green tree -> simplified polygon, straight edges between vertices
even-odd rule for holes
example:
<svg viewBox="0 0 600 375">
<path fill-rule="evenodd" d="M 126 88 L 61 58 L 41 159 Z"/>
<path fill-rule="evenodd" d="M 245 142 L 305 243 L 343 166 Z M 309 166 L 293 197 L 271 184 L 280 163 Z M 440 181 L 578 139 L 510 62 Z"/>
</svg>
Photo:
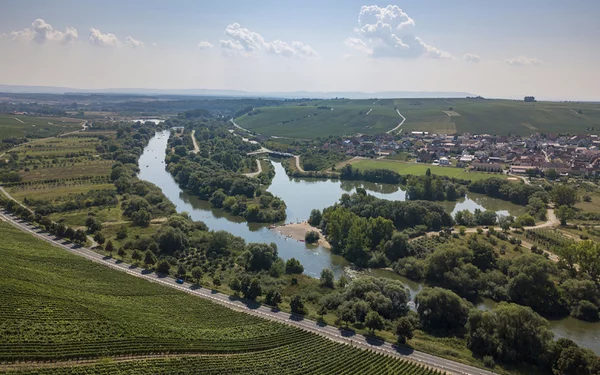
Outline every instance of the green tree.
<svg viewBox="0 0 600 375">
<path fill-rule="evenodd" d="M 104 244 L 105 240 L 105 236 L 100 232 L 98 232 L 93 236 L 94 241 L 101 245 Z"/>
<path fill-rule="evenodd" d="M 322 219 L 322 215 L 320 210 L 316 209 L 313 209 L 310 214 L 308 221 L 308 222 L 311 226 L 318 227 L 320 224 Z"/>
<path fill-rule="evenodd" d="M 351 302 L 347 301 L 340 305 L 336 311 L 336 314 L 341 321 L 346 323 L 345 324 L 347 328 L 349 324 L 350 323 L 354 323 L 356 319 L 356 315 L 353 307 Z"/>
<path fill-rule="evenodd" d="M 561 225 L 565 226 L 567 225 L 567 221 L 573 218 L 575 214 L 575 211 L 570 207 L 566 205 L 562 205 L 555 210 L 556 217 L 560 220 L 561 224 Z"/>
<path fill-rule="evenodd" d="M 426 287 L 416 296 L 417 311 L 422 325 L 426 331 L 447 334 L 461 330 L 465 325 L 467 321 L 470 308 L 470 304 L 451 291 L 446 289 L 436 287 L 432 288 Z"/>
<path fill-rule="evenodd" d="M 156 272 L 168 275 L 170 270 L 171 265 L 169 263 L 167 260 L 164 259 L 159 261 L 156 268 Z"/>
<path fill-rule="evenodd" d="M 385 321 L 382 316 L 378 313 L 374 311 L 369 311 L 366 316 L 365 321 L 365 326 L 371 330 L 371 334 L 374 334 L 375 329 L 376 330 L 381 330 L 385 328 Z"/>
<path fill-rule="evenodd" d="M 324 305 L 320 305 L 318 310 L 317 312 L 320 316 L 322 320 L 325 314 L 326 315 L 328 311 L 327 307 Z"/>
<path fill-rule="evenodd" d="M 230 280 L 229 285 L 230 289 L 232 289 L 236 295 L 237 294 L 241 291 L 242 288 L 240 279 L 238 277 L 234 277 Z"/>
<path fill-rule="evenodd" d="M 326 268 L 321 271 L 320 280 L 320 284 L 325 287 L 332 288 L 334 287 L 334 274 L 332 270 Z"/>
<path fill-rule="evenodd" d="M 106 242 L 105 251 L 106 251 L 110 254 L 111 253 L 114 251 L 114 246 L 111 240 L 109 240 Z"/>
<path fill-rule="evenodd" d="M 288 274 L 300 274 L 304 272 L 304 268 L 300 262 L 296 259 L 295 258 L 291 258 L 286 262 L 285 273 Z"/>
<path fill-rule="evenodd" d="M 131 256 L 134 261 L 140 261 L 142 259 L 143 255 L 141 251 L 139 250 L 134 250 Z M 108 247 L 108 244 L 107 245 Z"/>
<path fill-rule="evenodd" d="M 414 327 L 411 321 L 408 317 L 402 317 L 397 321 L 396 328 L 396 334 L 398 338 L 398 343 L 405 344 L 408 339 L 412 339 L 413 335 Z"/>
<path fill-rule="evenodd" d="M 144 253 L 144 263 L 146 266 L 150 266 L 155 264 L 157 260 L 156 261 L 156 257 L 152 251 L 148 250 Z"/>
<path fill-rule="evenodd" d="M 203 274 L 202 268 L 198 266 L 197 266 L 192 269 L 191 274 L 196 283 L 199 284 L 202 278 Z"/>
<path fill-rule="evenodd" d="M 123 225 L 121 226 L 120 226 L 116 233 L 116 238 L 119 240 L 127 238 L 128 232 L 127 226 Z"/>
<path fill-rule="evenodd" d="M 290 302 L 290 306 L 292 313 L 294 313 L 304 315 L 306 314 L 306 309 L 302 300 L 302 297 L 299 295 L 294 295 L 291 300 Z"/>
<path fill-rule="evenodd" d="M 305 242 L 310 244 L 317 243 L 319 240 L 320 236 L 318 232 L 313 230 L 306 232 L 305 237 Z"/>
<path fill-rule="evenodd" d="M 565 205 L 570 207 L 574 205 L 579 201 L 578 195 L 576 189 L 570 186 L 562 184 L 555 185 L 550 193 L 551 198 L 557 207 Z"/>
</svg>

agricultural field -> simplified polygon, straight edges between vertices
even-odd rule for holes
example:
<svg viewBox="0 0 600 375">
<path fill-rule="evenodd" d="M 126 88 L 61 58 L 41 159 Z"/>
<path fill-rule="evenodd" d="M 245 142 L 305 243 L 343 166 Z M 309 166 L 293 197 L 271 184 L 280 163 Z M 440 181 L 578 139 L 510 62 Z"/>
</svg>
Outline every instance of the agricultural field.
<svg viewBox="0 0 600 375">
<path fill-rule="evenodd" d="M 80 130 L 83 120 L 79 119 L 58 117 L 43 117 L 21 116 L 4 114 L 0 114 L 0 141 L 9 138 L 19 138 L 23 137 L 30 138 L 39 138 L 52 137 L 67 132 Z"/>
<path fill-rule="evenodd" d="M 500 135 L 529 135 L 535 133 L 586 133 L 593 132 L 600 122 L 600 103 L 560 102 L 542 102 L 528 103 L 510 100 L 438 99 L 402 99 L 356 100 L 338 99 L 287 103 L 272 107 L 261 107 L 234 120 L 237 124 L 248 129 L 262 134 L 298 138 L 314 138 L 332 135 L 373 134 L 382 133 L 395 127 L 401 119 L 396 112 L 396 108 L 406 119 L 401 129 L 405 132 L 416 131 L 451 134 L 456 133 L 488 133 Z"/>
<path fill-rule="evenodd" d="M 406 163 L 389 160 L 368 160 L 367 159 L 357 161 L 351 164 L 353 167 L 359 169 L 388 169 L 404 175 L 408 174 L 415 175 L 425 175 L 427 169 L 430 169 L 432 174 L 475 181 L 492 177 L 506 178 L 505 175 L 496 173 L 474 172 L 470 172 L 462 168 L 457 168 L 452 166 L 446 167 L 430 165 L 418 163 Z"/>
<path fill-rule="evenodd" d="M 76 256 L 16 229 L 0 221 L 0 256 L 4 261 L 0 274 L 0 362 L 7 363 L 44 361 L 48 362 L 100 358 L 109 359 L 71 367 L 65 361 L 53 368 L 51 363 L 30 371 L 24 364 L 22 374 L 98 374 L 121 373 L 126 374 L 199 373 L 283 373 L 296 374 L 319 373 L 379 373 L 425 375 L 437 373 L 406 362 L 341 345 L 298 329 L 237 312 L 176 290 L 130 276 Z M 136 360 L 125 356 L 147 355 L 154 354 L 156 359 Z M 170 355 L 189 354 L 181 357 L 159 357 L 166 353 Z"/>
</svg>

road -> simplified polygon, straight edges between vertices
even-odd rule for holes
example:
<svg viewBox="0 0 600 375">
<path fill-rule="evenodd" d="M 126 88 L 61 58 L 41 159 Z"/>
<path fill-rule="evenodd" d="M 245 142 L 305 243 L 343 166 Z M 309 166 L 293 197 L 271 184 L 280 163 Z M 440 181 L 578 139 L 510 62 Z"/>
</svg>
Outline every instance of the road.
<svg viewBox="0 0 600 375">
<path fill-rule="evenodd" d="M 398 109 L 395 110 L 402 119 L 402 121 L 394 128 L 386 132 L 388 134 L 393 132 L 400 128 L 406 120 L 406 118 L 400 113 Z"/>
<path fill-rule="evenodd" d="M 295 160 L 297 169 L 301 172 L 305 172 L 302 167 L 300 163 L 300 156 L 296 155 L 294 156 Z"/>
<path fill-rule="evenodd" d="M 260 160 L 256 159 L 257 166 L 258 170 L 257 172 L 245 173 L 244 175 L 248 177 L 255 177 L 262 173 L 262 166 L 260 162 Z"/>
<path fill-rule="evenodd" d="M 209 300 L 232 309 L 273 321 L 289 325 L 311 332 L 340 343 L 349 344 L 360 349 L 367 350 L 407 360 L 444 371 L 450 374 L 471 375 L 493 375 L 494 373 L 487 370 L 478 368 L 403 347 L 399 347 L 374 338 L 365 336 L 327 325 L 323 325 L 311 320 L 305 319 L 301 316 L 278 311 L 266 306 L 226 295 L 206 288 L 196 287 L 189 283 L 177 284 L 175 279 L 148 272 L 135 266 L 120 262 L 113 258 L 103 256 L 87 248 L 65 242 L 28 223 L 21 220 L 1 209 L 0 214 L 0 220 L 4 220 L 21 230 L 72 253 L 130 275 L 176 289 L 189 294 Z"/>
<path fill-rule="evenodd" d="M 194 149 L 193 153 L 195 153 L 197 154 L 200 150 L 195 137 L 195 130 L 192 130 L 191 135 L 191 136 L 193 143 Z"/>
<path fill-rule="evenodd" d="M 235 127 L 243 131 L 250 133 L 250 131 L 242 127 L 235 123 L 233 119 L 230 119 L 230 121 L 234 126 Z"/>
</svg>

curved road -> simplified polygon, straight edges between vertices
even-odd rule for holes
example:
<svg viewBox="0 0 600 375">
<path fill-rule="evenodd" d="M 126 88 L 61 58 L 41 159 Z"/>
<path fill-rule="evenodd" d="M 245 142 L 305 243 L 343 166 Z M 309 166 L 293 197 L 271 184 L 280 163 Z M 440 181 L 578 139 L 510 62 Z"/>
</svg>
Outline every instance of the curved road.
<svg viewBox="0 0 600 375">
<path fill-rule="evenodd" d="M 393 132 L 400 128 L 406 120 L 406 118 L 400 113 L 398 109 L 395 110 L 402 119 L 402 121 L 394 128 L 386 132 L 388 134 Z"/>
<path fill-rule="evenodd" d="M 256 159 L 257 169 L 259 169 L 255 172 L 247 173 L 243 174 L 248 177 L 255 177 L 262 173 L 262 166 L 259 159 Z"/>
<path fill-rule="evenodd" d="M 365 336 L 331 326 L 321 324 L 298 315 L 282 312 L 269 307 L 230 296 L 205 288 L 197 287 L 189 283 L 177 284 L 174 278 L 160 276 L 155 273 L 150 273 L 138 267 L 122 262 L 118 262 L 113 258 L 105 257 L 87 248 L 66 242 L 16 217 L 1 209 L 0 214 L 0 220 L 4 220 L 21 230 L 70 252 L 122 272 L 176 289 L 214 302 L 232 309 L 281 323 L 286 324 L 317 334 L 334 341 L 345 344 L 349 344 L 358 348 L 411 361 L 417 363 L 452 374 L 471 375 L 493 375 L 494 373 L 487 370 L 478 368 L 403 347 L 399 347 L 374 338 Z"/>
</svg>

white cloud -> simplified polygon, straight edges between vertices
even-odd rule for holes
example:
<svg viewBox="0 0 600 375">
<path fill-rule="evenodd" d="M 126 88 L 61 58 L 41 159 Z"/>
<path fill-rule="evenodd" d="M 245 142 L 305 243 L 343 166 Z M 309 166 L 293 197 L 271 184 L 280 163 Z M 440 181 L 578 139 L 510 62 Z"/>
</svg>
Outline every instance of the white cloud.
<svg viewBox="0 0 600 375">
<path fill-rule="evenodd" d="M 540 60 L 536 58 L 531 58 L 523 56 L 518 56 L 520 57 L 510 58 L 505 60 L 505 63 L 514 66 L 538 66 L 543 64 L 543 61 Z"/>
<path fill-rule="evenodd" d="M 201 41 L 198 45 L 199 48 L 202 49 L 210 49 L 214 47 L 210 42 L 206 41 Z"/>
<path fill-rule="evenodd" d="M 463 60 L 467 62 L 477 63 L 481 61 L 481 57 L 475 54 L 470 53 L 466 53 L 463 57 Z"/>
<path fill-rule="evenodd" d="M 130 36 L 127 36 L 126 39 L 126 44 L 127 44 L 133 48 L 144 48 L 145 46 L 144 42 L 137 40 Z"/>
<path fill-rule="evenodd" d="M 99 30 L 91 27 L 88 40 L 90 44 L 100 47 L 115 47 L 120 46 L 120 42 L 118 38 L 114 34 L 108 33 L 104 34 Z"/>
<path fill-rule="evenodd" d="M 354 29 L 361 38 L 349 38 L 344 42 L 348 47 L 362 52 L 373 58 L 389 57 L 404 58 L 415 58 L 421 56 L 439 59 L 452 59 L 450 54 L 427 44 L 423 40 L 412 33 L 416 25 L 415 21 L 406 14 L 402 9 L 395 5 L 389 5 L 385 7 L 371 5 L 361 7 L 358 20 L 358 27 Z"/>
<path fill-rule="evenodd" d="M 242 27 L 237 23 L 233 23 L 225 28 L 225 35 L 231 39 L 225 40 L 221 40 L 220 43 L 223 53 L 227 56 L 241 55 L 244 56 L 251 56 L 259 51 L 263 50 L 267 53 L 277 56 L 286 57 L 290 57 L 309 58 L 318 56 L 317 52 L 308 45 L 298 41 L 291 42 L 291 44 L 280 40 L 275 40 L 271 42 L 266 42 L 264 38 L 259 34 L 248 29 Z"/>
<path fill-rule="evenodd" d="M 31 28 L 27 28 L 19 31 L 14 31 L 10 33 L 11 39 L 15 41 L 35 41 L 36 43 L 43 44 L 48 41 L 59 42 L 63 44 L 67 44 L 74 41 L 78 38 L 78 33 L 76 29 L 71 27 L 67 27 L 64 32 L 54 29 L 52 26 L 41 19 L 36 19 L 32 24 Z"/>
</svg>

